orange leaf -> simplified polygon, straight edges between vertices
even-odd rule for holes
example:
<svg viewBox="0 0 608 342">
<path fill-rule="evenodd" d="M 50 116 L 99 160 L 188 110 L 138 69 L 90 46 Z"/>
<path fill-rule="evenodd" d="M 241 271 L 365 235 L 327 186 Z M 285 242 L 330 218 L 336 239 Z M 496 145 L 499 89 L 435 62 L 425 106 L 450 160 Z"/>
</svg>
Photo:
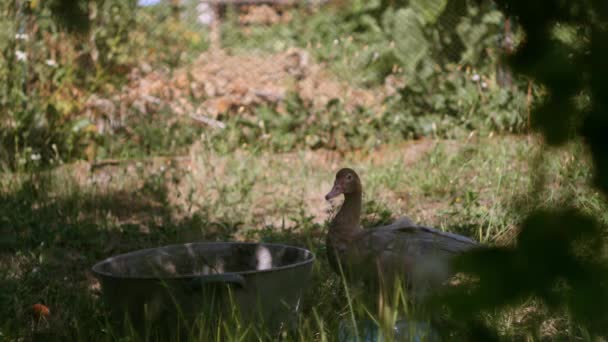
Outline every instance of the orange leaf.
<svg viewBox="0 0 608 342">
<path fill-rule="evenodd" d="M 35 316 L 39 317 L 48 317 L 50 314 L 50 309 L 46 306 L 42 304 L 38 303 L 32 306 L 32 310 Z"/>
</svg>

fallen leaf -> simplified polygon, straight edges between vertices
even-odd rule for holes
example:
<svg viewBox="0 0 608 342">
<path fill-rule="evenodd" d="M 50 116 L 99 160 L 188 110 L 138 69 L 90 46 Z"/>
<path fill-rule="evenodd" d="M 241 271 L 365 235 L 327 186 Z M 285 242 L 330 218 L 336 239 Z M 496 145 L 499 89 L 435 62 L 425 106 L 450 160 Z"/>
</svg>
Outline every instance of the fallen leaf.
<svg viewBox="0 0 608 342">
<path fill-rule="evenodd" d="M 34 315 L 37 318 L 47 318 L 50 314 L 50 309 L 45 305 L 38 303 L 37 303 L 32 306 L 32 310 Z"/>
</svg>

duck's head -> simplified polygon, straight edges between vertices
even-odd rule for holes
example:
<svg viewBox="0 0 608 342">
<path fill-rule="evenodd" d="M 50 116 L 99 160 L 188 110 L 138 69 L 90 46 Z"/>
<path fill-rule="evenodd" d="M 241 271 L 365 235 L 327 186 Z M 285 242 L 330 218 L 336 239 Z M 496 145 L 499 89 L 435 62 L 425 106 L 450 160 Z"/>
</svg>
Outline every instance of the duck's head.
<svg viewBox="0 0 608 342">
<path fill-rule="evenodd" d="M 349 168 L 343 168 L 337 172 L 334 183 L 333 187 L 329 193 L 324 198 L 329 201 L 331 199 L 343 194 L 346 196 L 350 194 L 361 193 L 362 191 L 362 186 L 359 177 L 355 171 Z"/>
</svg>

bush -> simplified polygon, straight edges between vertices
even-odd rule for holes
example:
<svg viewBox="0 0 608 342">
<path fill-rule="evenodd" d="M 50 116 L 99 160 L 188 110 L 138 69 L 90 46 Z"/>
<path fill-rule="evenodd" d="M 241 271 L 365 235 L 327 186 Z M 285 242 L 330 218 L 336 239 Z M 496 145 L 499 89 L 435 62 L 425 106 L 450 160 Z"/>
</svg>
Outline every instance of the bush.
<svg viewBox="0 0 608 342">
<path fill-rule="evenodd" d="M 43 166 L 83 156 L 86 148 L 97 138 L 83 114 L 87 98 L 93 93 L 104 95 L 113 93 L 127 82 L 127 75 L 132 68 L 142 63 L 175 67 L 187 56 L 183 51 L 195 52 L 206 48 L 207 44 L 202 35 L 187 28 L 164 12 L 162 6 L 158 9 L 137 9 L 135 0 L 124 1 L 112 0 L 93 2 L 57 0 L 46 2 L 17 2 L 11 1 L 0 3 L 0 12 L 5 19 L 0 25 L 0 140 L 0 169 Z"/>
<path fill-rule="evenodd" d="M 417 72 L 413 79 L 390 100 L 393 111 L 393 115 L 386 115 L 389 120 L 386 124 L 390 124 L 400 127 L 403 132 L 415 137 L 419 136 L 428 135 L 451 138 L 457 138 L 475 131 L 485 134 L 492 132 L 504 132 L 519 133 L 527 129 L 527 122 L 525 118 L 526 108 L 526 99 L 524 93 L 515 89 L 499 87 L 492 77 L 475 71 L 465 71 L 453 65 L 449 65 L 444 68 L 433 67 L 427 64 Z"/>
</svg>

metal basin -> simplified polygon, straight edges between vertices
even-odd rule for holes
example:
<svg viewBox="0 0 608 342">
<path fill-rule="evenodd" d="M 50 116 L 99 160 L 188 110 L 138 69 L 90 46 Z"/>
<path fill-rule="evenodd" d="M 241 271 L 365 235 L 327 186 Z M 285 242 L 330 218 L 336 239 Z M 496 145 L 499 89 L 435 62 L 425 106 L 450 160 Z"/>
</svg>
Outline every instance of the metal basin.
<svg viewBox="0 0 608 342">
<path fill-rule="evenodd" d="M 141 250 L 111 257 L 94 265 L 92 270 L 101 283 L 102 297 L 114 319 L 123 323 L 127 320 L 136 334 L 143 335 L 176 333 L 187 335 L 195 329 L 216 329 L 219 319 L 237 318 L 241 324 L 261 326 L 268 331 L 276 331 L 284 324 L 294 324 L 302 291 L 308 286 L 314 259 L 314 254 L 305 249 L 279 244 L 251 243 L 227 243 L 193 243 Z"/>
</svg>

